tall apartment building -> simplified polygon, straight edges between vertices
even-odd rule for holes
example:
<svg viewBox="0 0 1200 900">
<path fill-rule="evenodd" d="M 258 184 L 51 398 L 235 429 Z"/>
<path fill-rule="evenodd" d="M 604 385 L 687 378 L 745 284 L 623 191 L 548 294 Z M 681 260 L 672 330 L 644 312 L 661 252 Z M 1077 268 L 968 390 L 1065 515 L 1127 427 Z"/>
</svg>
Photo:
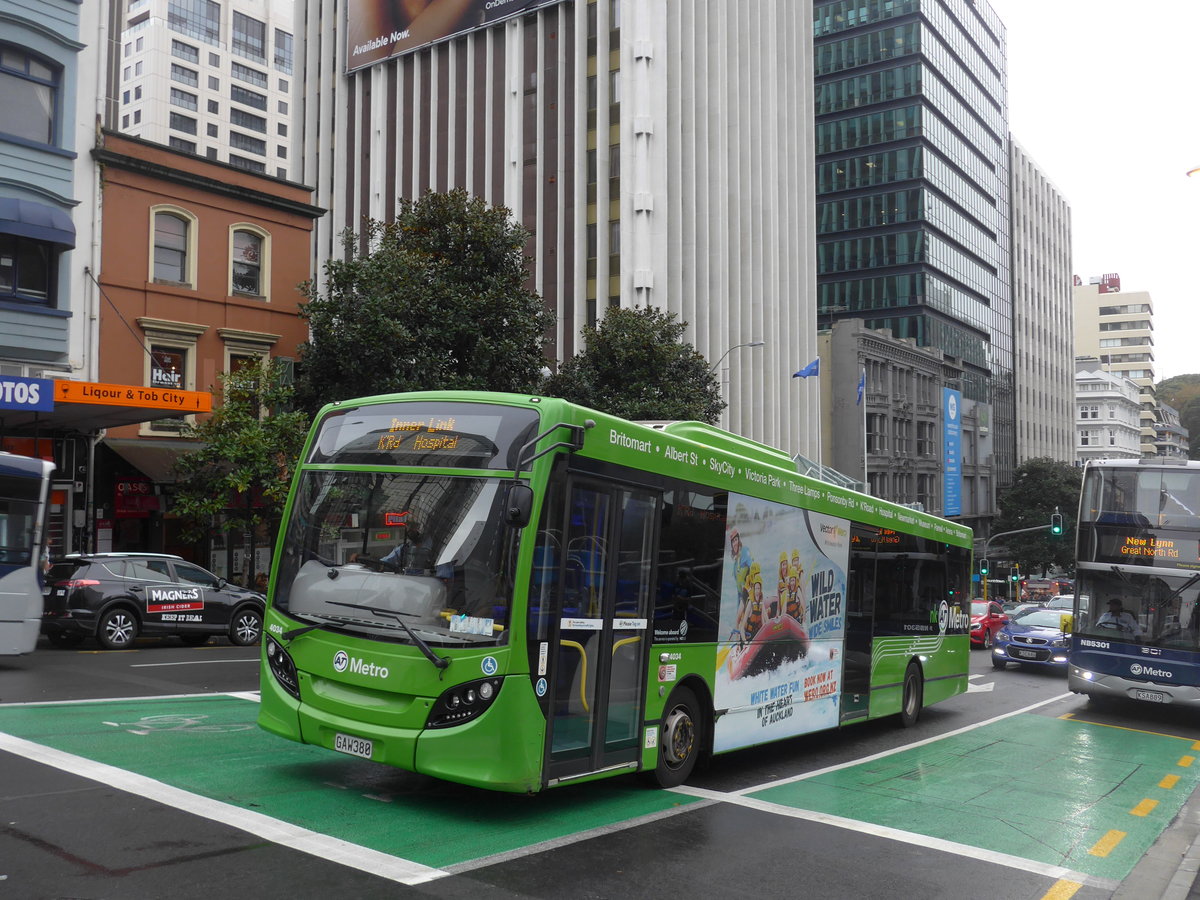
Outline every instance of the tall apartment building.
<svg viewBox="0 0 1200 900">
<path fill-rule="evenodd" d="M 127 6 L 122 17 L 115 92 L 118 108 L 114 122 L 123 133 L 262 174 L 298 182 L 300 173 L 294 150 L 293 112 L 303 89 L 294 72 L 293 0 L 111 0 Z"/>
<path fill-rule="evenodd" d="M 1073 336 L 1071 242 L 1071 212 L 1069 204 L 1019 143 L 1010 139 L 1013 325 L 1017 463 L 1046 456 L 1066 463 L 1075 461 L 1075 431 L 1072 427 L 1075 389 Z"/>
<path fill-rule="evenodd" d="M 1091 277 L 1086 285 L 1077 278 L 1073 290 L 1075 356 L 1097 357 L 1106 371 L 1129 378 L 1138 385 L 1141 393 L 1140 448 L 1142 456 L 1157 456 L 1155 371 L 1154 367 L 1153 302 L 1149 292 L 1122 292 L 1119 273 Z"/>
<path fill-rule="evenodd" d="M 818 408 L 816 379 L 793 379 L 791 375 L 816 357 L 812 114 L 811 5 L 781 0 L 745 4 L 594 0 L 509 4 L 472 0 L 462 22 L 430 34 L 388 2 L 328 0 L 304 5 L 298 28 L 305 46 L 296 79 L 306 84 L 304 182 L 316 186 L 315 203 L 331 211 L 318 225 L 316 271 L 341 249 L 340 232 L 360 228 L 363 216 L 389 220 L 399 200 L 457 186 L 509 211 L 531 232 L 532 286 L 558 316 L 548 353 L 561 362 L 581 348 L 579 333 L 612 306 L 652 306 L 672 312 L 689 325 L 684 338 L 725 371 L 726 427 L 752 438 L 815 458 Z"/>
<path fill-rule="evenodd" d="M 1082 356 L 1075 359 L 1075 405 L 1076 459 L 1080 465 L 1092 459 L 1138 458 L 1141 454 L 1141 399 L 1139 386 L 1130 378 L 1112 371 L 1095 356 Z"/>
<path fill-rule="evenodd" d="M 814 20 L 818 289 L 818 317 L 823 325 L 852 317 L 962 362 L 961 393 L 964 400 L 991 406 L 992 467 L 998 487 L 1010 480 L 1015 464 L 1015 433 L 1012 311 L 1009 284 L 1009 171 L 1004 26 L 984 0 L 836 0 L 814 3 Z M 894 484 L 881 484 L 882 496 L 893 497 Z"/>
</svg>

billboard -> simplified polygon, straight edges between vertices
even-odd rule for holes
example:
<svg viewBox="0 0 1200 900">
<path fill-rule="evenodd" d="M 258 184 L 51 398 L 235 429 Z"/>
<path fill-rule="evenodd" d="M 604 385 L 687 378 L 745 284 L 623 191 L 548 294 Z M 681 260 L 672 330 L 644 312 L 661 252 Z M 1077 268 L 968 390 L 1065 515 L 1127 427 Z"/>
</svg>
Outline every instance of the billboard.
<svg viewBox="0 0 1200 900">
<path fill-rule="evenodd" d="M 554 0 L 348 0 L 346 32 L 346 73 L 413 51 L 432 43 L 456 36 L 558 1 Z"/>
<path fill-rule="evenodd" d="M 960 414 L 962 403 L 961 392 L 948 388 L 943 388 L 943 516 L 962 515 L 961 493 L 962 489 L 961 428 Z"/>
</svg>

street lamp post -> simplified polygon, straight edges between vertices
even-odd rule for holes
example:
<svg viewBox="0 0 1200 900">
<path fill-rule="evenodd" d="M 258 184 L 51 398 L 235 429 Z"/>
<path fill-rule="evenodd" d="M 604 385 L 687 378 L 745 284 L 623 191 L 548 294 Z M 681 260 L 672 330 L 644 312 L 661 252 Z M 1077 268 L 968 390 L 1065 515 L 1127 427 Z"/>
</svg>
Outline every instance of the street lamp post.
<svg viewBox="0 0 1200 900">
<path fill-rule="evenodd" d="M 744 347 L 748 347 L 753 348 L 760 347 L 765 345 L 765 341 L 759 340 L 742 343 L 732 346 L 726 350 L 713 366 L 710 370 L 710 376 L 716 373 L 720 365 L 734 350 Z"/>
</svg>

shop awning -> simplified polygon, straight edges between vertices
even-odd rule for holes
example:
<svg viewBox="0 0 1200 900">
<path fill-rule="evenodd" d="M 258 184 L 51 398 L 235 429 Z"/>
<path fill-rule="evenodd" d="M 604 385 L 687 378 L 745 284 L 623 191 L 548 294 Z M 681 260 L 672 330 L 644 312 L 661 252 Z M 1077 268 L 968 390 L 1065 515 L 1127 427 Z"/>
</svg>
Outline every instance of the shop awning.
<svg viewBox="0 0 1200 900">
<path fill-rule="evenodd" d="M 73 248 L 75 244 L 75 228 L 70 216 L 61 209 L 31 200 L 12 198 L 0 198 L 0 233 L 10 234 Z"/>
<path fill-rule="evenodd" d="M 168 391 L 128 385 L 60 380 L 19 379 L 25 381 L 37 381 L 53 394 L 54 401 L 52 410 L 41 410 L 0 403 L 0 436 L 46 435 L 52 432 L 70 431 L 89 433 L 108 428 L 207 412 L 211 411 L 211 396 L 208 392 Z"/>
<path fill-rule="evenodd" d="M 174 471 L 175 460 L 183 453 L 195 451 L 204 445 L 193 441 L 177 441 L 148 438 L 104 438 L 102 442 L 155 483 L 173 483 L 176 479 Z"/>
</svg>

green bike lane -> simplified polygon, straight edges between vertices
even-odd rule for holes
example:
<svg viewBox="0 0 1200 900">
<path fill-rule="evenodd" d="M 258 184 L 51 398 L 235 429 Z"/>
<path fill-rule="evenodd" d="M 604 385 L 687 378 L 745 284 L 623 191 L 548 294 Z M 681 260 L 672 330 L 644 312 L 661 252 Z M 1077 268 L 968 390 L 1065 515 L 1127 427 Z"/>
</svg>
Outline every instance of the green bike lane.
<svg viewBox="0 0 1200 900">
<path fill-rule="evenodd" d="M 1124 879 L 1178 813 L 1200 780 L 1200 742 L 1028 711 L 855 763 L 735 793 L 648 790 L 635 779 L 623 778 L 548 791 L 536 797 L 492 793 L 439 782 L 273 737 L 255 727 L 256 703 L 236 696 L 217 695 L 42 705 L 0 705 L 0 748 L 167 802 L 280 842 L 412 885 L 494 859 L 723 802 L 746 803 L 766 812 L 815 814 L 846 827 L 873 826 L 943 850 L 949 845 L 991 853 L 1003 864 L 1064 877 L 1114 884 Z M 379 862 L 387 858 L 404 863 L 390 870 Z M 158 784 L 178 793 L 156 794 Z"/>
</svg>

